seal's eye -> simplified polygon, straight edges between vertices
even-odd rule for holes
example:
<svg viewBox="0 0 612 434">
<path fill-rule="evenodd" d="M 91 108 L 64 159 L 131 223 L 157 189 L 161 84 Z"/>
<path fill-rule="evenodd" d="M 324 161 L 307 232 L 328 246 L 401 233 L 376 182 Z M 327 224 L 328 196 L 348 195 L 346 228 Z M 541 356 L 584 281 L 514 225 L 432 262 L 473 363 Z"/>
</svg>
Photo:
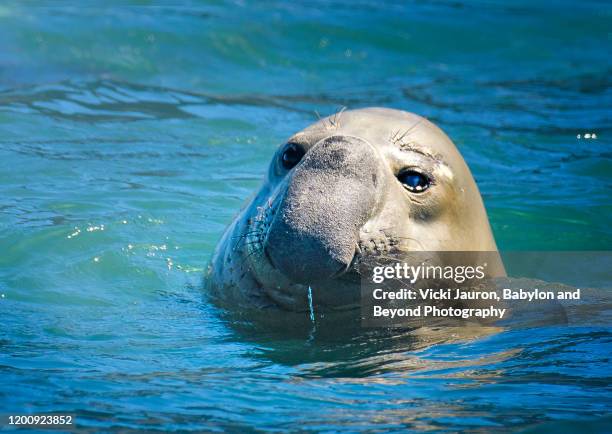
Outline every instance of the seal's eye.
<svg viewBox="0 0 612 434">
<path fill-rule="evenodd" d="M 424 191 L 430 187 L 431 183 L 430 179 L 425 175 L 414 170 L 405 170 L 398 175 L 399 181 L 403 184 L 405 188 L 411 192 L 419 193 Z"/>
<path fill-rule="evenodd" d="M 281 162 L 283 166 L 287 171 L 291 169 L 298 164 L 303 157 L 305 153 L 302 147 L 298 145 L 293 143 L 289 143 L 286 148 L 283 152 L 281 158 Z"/>
</svg>

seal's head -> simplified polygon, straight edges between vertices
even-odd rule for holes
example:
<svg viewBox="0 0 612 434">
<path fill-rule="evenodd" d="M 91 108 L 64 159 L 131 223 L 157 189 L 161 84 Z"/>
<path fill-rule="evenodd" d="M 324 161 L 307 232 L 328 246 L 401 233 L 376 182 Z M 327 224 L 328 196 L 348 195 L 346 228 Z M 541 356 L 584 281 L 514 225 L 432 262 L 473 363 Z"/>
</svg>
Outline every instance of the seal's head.
<svg viewBox="0 0 612 434">
<path fill-rule="evenodd" d="M 278 305 L 295 310 L 306 309 L 308 286 L 314 288 L 318 305 L 336 308 L 354 306 L 359 300 L 358 264 L 370 258 L 401 258 L 401 252 L 430 251 L 497 251 L 480 194 L 469 169 L 453 143 L 436 125 L 417 115 L 392 109 L 368 108 L 343 112 L 324 119 L 293 135 L 278 149 L 271 162 L 265 182 L 258 194 L 229 229 L 213 259 L 212 272 L 217 279 L 223 279 L 222 265 L 240 262 L 239 270 L 244 274 L 233 285 L 253 285 Z"/>
</svg>

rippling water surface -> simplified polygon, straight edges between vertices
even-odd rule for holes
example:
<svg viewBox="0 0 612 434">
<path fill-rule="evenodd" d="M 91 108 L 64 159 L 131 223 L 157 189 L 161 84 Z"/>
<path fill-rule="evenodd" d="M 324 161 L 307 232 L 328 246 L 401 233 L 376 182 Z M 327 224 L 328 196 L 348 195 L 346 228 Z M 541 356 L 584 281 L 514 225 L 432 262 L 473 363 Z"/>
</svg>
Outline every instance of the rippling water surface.
<svg viewBox="0 0 612 434">
<path fill-rule="evenodd" d="M 287 2 L 189 2 L 181 6 L 156 6 L 149 2 L 42 3 L 37 1 L 0 3 L 0 404 L 3 413 L 38 413 L 54 411 L 76 414 L 79 427 L 96 429 L 303 430 L 450 430 L 534 429 L 545 431 L 605 430 L 610 424 L 610 329 L 557 327 L 510 331 L 487 336 L 397 336 L 366 331 L 345 334 L 325 327 L 288 333 L 234 326 L 201 295 L 201 276 L 220 233 L 260 182 L 271 154 L 286 137 L 315 120 L 314 110 L 327 115 L 340 107 L 389 106 L 424 114 L 445 129 L 462 151 L 481 189 L 499 246 L 508 250 L 609 250 L 611 246 L 612 124 L 610 41 L 611 10 L 607 2 L 407 2 L 315 2 L 306 7 Z M 598 139 L 576 139 L 576 135 L 594 132 Z"/>
</svg>

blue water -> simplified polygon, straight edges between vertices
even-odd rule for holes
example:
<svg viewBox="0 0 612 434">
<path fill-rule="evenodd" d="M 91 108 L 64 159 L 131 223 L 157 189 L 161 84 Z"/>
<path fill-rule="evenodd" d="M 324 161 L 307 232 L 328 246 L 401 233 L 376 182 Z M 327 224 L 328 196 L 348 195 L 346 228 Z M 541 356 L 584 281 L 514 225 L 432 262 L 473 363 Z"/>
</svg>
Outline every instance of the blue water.
<svg viewBox="0 0 612 434">
<path fill-rule="evenodd" d="M 204 297 L 200 280 L 216 241 L 243 203 L 257 189 L 273 150 L 293 132 L 340 107 L 388 106 L 418 112 L 440 125 L 454 140 L 470 165 L 483 195 L 499 247 L 506 250 L 610 250 L 612 197 L 612 62 L 609 57 L 611 12 L 607 1 L 419 2 L 330 1 L 299 5 L 288 2 L 164 2 L 162 7 L 149 2 L 1 2 L 0 7 L 0 412 L 4 414 L 75 413 L 78 427 L 111 431 L 132 429 L 253 431 L 426 430 L 479 432 L 532 429 L 551 432 L 604 431 L 610 427 L 610 328 L 554 327 L 502 332 L 487 336 L 393 335 L 364 330 L 342 333 L 319 323 L 291 332 L 235 325 Z"/>
</svg>

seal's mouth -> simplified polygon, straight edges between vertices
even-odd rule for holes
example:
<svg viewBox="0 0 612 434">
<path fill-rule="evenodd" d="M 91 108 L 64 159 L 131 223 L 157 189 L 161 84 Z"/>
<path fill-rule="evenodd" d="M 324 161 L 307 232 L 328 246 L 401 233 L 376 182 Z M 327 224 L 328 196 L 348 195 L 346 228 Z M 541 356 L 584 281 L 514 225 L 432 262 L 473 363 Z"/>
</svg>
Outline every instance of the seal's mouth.
<svg viewBox="0 0 612 434">
<path fill-rule="evenodd" d="M 331 280 L 340 278 L 352 272 L 357 270 L 357 266 L 360 260 L 361 252 L 359 246 L 356 246 L 355 253 L 350 262 L 341 266 L 337 271 L 332 274 L 329 278 Z M 282 272 L 279 267 L 275 265 L 274 261 L 268 250 L 268 246 L 264 244 L 263 251 L 263 255 L 271 268 L 279 272 Z"/>
<path fill-rule="evenodd" d="M 294 276 L 286 272 L 287 264 L 284 257 L 280 256 L 272 251 L 275 247 L 270 244 L 269 239 L 272 225 L 278 210 L 279 202 L 278 196 L 273 200 L 269 200 L 262 206 L 256 207 L 256 211 L 247 219 L 247 223 L 242 232 L 243 236 L 237 237 L 243 245 L 245 258 L 251 269 L 259 273 L 260 279 L 274 281 L 276 276 L 283 276 L 281 280 L 288 284 L 306 285 L 319 282 L 330 282 L 342 278 L 346 280 L 352 274 L 358 274 L 357 267 L 361 260 L 362 252 L 359 240 L 355 243 L 353 254 L 338 263 L 338 267 L 321 274 L 314 272 L 307 272 L 310 276 Z M 299 261 L 303 254 L 298 247 L 302 246 L 298 242 L 296 247 L 287 249 L 286 252 L 291 254 L 295 261 Z M 329 257 L 321 257 L 316 259 L 311 257 L 313 266 L 318 265 L 318 261 L 325 262 L 331 262 Z M 316 252 L 325 255 L 326 250 L 320 250 Z"/>
<path fill-rule="evenodd" d="M 252 217 L 246 220 L 247 224 L 242 229 L 242 234 L 239 238 L 243 244 L 240 248 L 257 284 L 273 302 L 289 310 L 308 311 L 307 294 L 310 287 L 314 293 L 315 303 L 318 308 L 338 310 L 353 309 L 357 307 L 360 273 L 359 268 L 361 263 L 367 259 L 362 256 L 367 253 L 360 239 L 354 246 L 353 254 L 337 267 L 334 272 L 329 274 L 311 275 L 312 278 L 299 278 L 288 273 L 284 272 L 283 264 L 274 260 L 278 257 L 272 250 L 274 246 L 268 244 L 269 229 L 276 210 L 274 201 L 266 206 L 259 207 Z M 302 257 L 302 253 L 298 250 L 299 245 L 289 250 L 297 262 Z"/>
</svg>

